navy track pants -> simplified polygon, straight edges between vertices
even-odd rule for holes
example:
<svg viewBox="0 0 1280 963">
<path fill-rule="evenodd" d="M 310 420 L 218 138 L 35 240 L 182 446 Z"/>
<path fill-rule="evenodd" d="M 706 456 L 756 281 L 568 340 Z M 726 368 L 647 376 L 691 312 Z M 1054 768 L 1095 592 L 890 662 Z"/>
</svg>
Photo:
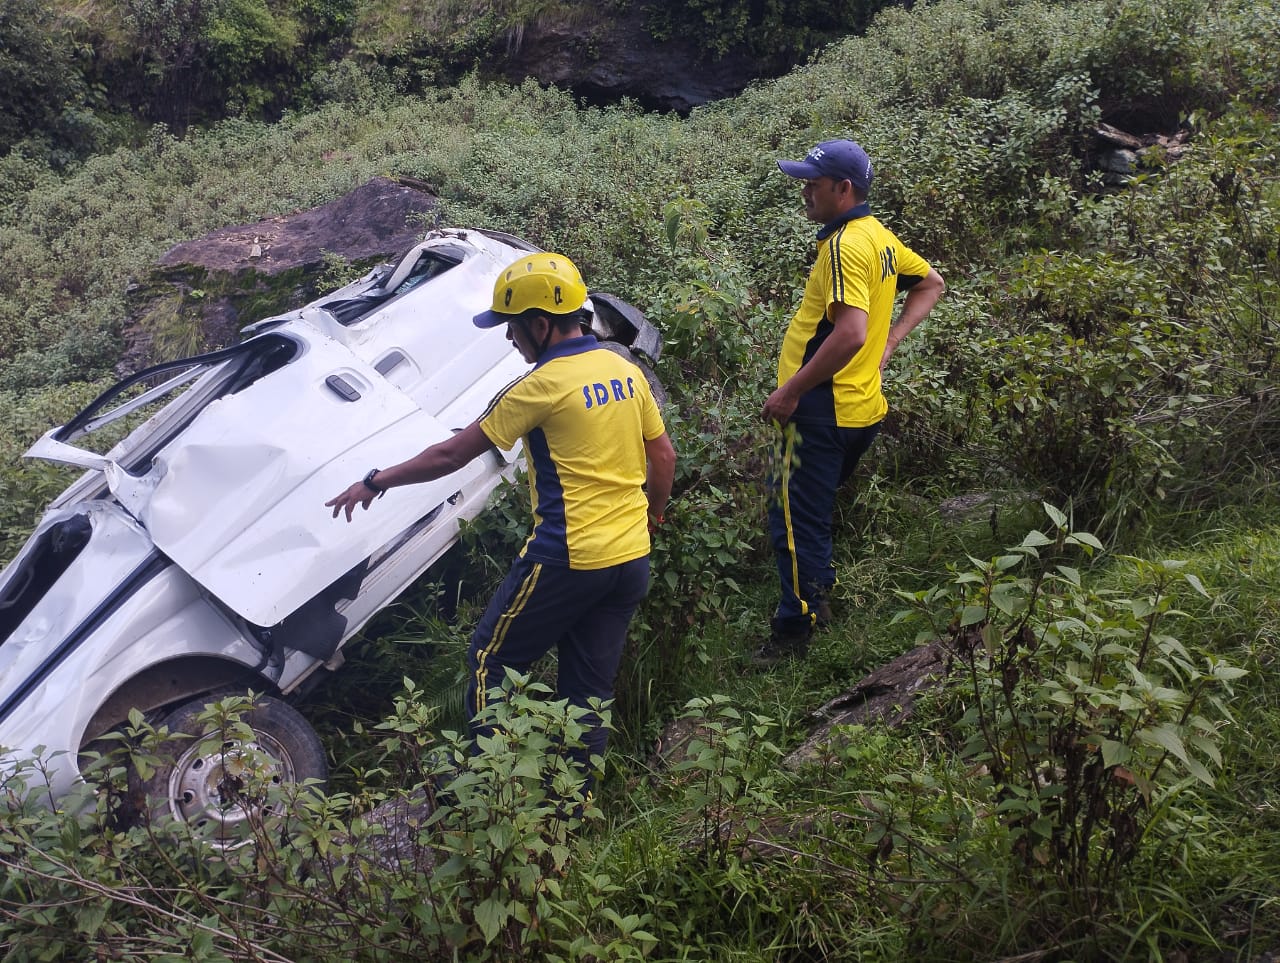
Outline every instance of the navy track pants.
<svg viewBox="0 0 1280 963">
<path fill-rule="evenodd" d="M 554 646 L 558 651 L 557 696 L 585 709 L 590 698 L 611 699 L 630 620 L 649 589 L 649 557 L 597 570 L 579 570 L 530 560 L 522 556 L 516 559 L 488 605 L 471 638 L 467 656 L 469 674 L 465 706 L 471 718 L 493 698 L 492 688 L 502 686 L 507 666 L 523 673 Z M 586 752 L 574 754 L 584 766 L 592 755 L 603 755 L 607 744 L 607 729 L 588 716 L 591 729 L 585 738 Z M 473 736 L 484 733 L 472 723 Z"/>
<path fill-rule="evenodd" d="M 832 522 L 836 492 L 853 471 L 878 434 L 881 423 L 861 428 L 842 428 L 831 425 L 789 422 L 783 429 L 780 448 L 775 461 L 770 482 L 769 527 L 777 563 L 782 598 L 774 615 L 774 627 L 785 631 L 811 627 L 815 622 L 817 599 L 835 583 L 835 570 L 832 561 Z"/>
</svg>

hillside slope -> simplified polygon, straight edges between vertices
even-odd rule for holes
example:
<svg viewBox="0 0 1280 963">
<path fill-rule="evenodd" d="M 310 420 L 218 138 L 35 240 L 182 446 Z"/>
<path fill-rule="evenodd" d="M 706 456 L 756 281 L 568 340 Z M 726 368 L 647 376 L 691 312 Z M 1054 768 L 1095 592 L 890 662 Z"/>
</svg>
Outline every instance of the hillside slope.
<svg viewBox="0 0 1280 963">
<path fill-rule="evenodd" d="M 25 155 L 0 159 L 0 477 L 6 557 L 65 478 L 17 459 L 27 442 L 92 396 L 116 364 L 127 286 L 174 244 L 218 228 L 324 203 L 379 174 L 413 176 L 437 188 L 442 222 L 506 229 L 576 258 L 591 283 L 640 303 L 667 339 L 660 372 L 673 397 L 668 422 L 681 454 L 676 497 L 654 553 L 654 582 L 620 681 L 603 821 L 569 841 L 531 816 L 514 848 L 526 868 L 471 863 L 444 882 L 405 874 L 391 891 L 369 876 L 338 907 L 292 889 L 305 858 L 286 846 L 284 883 L 247 857 L 226 877 L 194 879 L 94 810 L 71 832 L 13 808 L 8 873 L 26 889 L 3 905 L 3 940 L 65 940 L 71 959 L 101 944 L 137 954 L 143 932 L 180 946 L 183 927 L 211 912 L 196 894 L 218 893 L 236 925 L 205 935 L 223 956 L 384 958 L 465 943 L 473 958 L 627 958 L 630 944 L 668 960 L 887 959 L 1265 959 L 1279 941 L 1273 747 L 1280 734 L 1277 497 L 1280 337 L 1280 7 L 1262 2 L 946 0 L 910 11 L 894 10 L 788 75 L 682 117 L 583 105 L 561 90 L 465 81 L 410 97 L 360 81 L 343 98 L 269 124 L 238 120 L 94 157 L 62 174 Z M 806 661 L 760 677 L 742 668 L 774 601 L 761 486 L 774 439 L 758 418 L 781 336 L 812 254 L 813 232 L 777 162 L 830 135 L 855 135 L 877 163 L 873 209 L 945 274 L 948 297 L 895 357 L 887 382 L 892 415 L 838 511 L 839 616 Z M 459 628 L 433 618 L 434 587 L 420 585 L 369 641 L 369 659 L 350 665 L 306 706 L 329 725 L 339 798 L 305 832 L 318 849 L 349 844 L 331 828 L 422 777 L 436 705 L 401 681 L 447 674 L 473 608 L 523 534 L 518 498 L 509 499 L 469 536 Z M 809 714 L 923 637 L 955 643 L 965 673 L 900 731 L 854 730 L 798 774 L 781 770 L 777 758 L 810 734 Z M 1186 133 L 1188 150 L 1175 160 L 1156 151 L 1117 185 L 1096 170 L 1094 130 L 1106 120 L 1136 133 Z M 688 707 L 695 748 L 660 779 L 647 769 L 653 740 Z M 123 908 L 103 895 L 123 879 L 148 897 Z M 79 875 L 50 881 L 45 854 Z M 510 880 L 505 896 L 479 887 L 478 879 Z M 979 510 L 943 511 L 961 493 Z M 421 907 L 447 906 L 447 927 Z"/>
</svg>

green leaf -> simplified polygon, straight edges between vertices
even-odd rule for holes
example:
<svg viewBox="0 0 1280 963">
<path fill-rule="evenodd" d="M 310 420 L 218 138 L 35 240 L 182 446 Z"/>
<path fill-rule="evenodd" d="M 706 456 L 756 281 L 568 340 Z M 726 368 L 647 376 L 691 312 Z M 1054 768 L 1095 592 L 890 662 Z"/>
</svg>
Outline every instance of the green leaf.
<svg viewBox="0 0 1280 963">
<path fill-rule="evenodd" d="M 539 777 L 541 773 L 541 765 L 542 761 L 540 758 L 529 756 L 521 756 L 517 761 L 511 772 L 511 778 L 526 778 L 535 779 Z"/>
<path fill-rule="evenodd" d="M 99 904 L 90 904 L 78 913 L 75 920 L 76 930 L 80 933 L 91 936 L 96 935 L 106 918 L 109 906 L 106 902 Z"/>
<path fill-rule="evenodd" d="M 1131 611 L 1135 619 L 1142 620 L 1158 610 L 1148 599 L 1135 599 L 1130 604 Z"/>
<path fill-rule="evenodd" d="M 214 941 L 212 936 L 207 930 L 199 929 L 191 934 L 190 943 L 190 948 L 195 959 L 199 959 L 210 953 L 214 947 Z"/>
<path fill-rule="evenodd" d="M 665 212 L 664 225 L 664 231 L 671 247 L 675 249 L 681 218 L 681 212 L 679 206 L 674 202 L 667 205 Z"/>
<path fill-rule="evenodd" d="M 1188 772 L 1195 778 L 1208 786 L 1214 786 L 1214 780 L 1212 775 L 1205 766 L 1193 757 L 1189 757 L 1185 762 Z"/>
<path fill-rule="evenodd" d="M 1020 545 L 1025 548 L 1034 548 L 1052 545 L 1054 540 L 1039 531 L 1032 531 L 1025 536 Z"/>
<path fill-rule="evenodd" d="M 1068 581 L 1075 586 L 1081 587 L 1081 575 L 1078 569 L 1060 564 L 1057 568 L 1058 572 Z"/>
<path fill-rule="evenodd" d="M 1085 545 L 1099 551 L 1104 551 L 1104 546 L 1096 537 L 1089 533 L 1081 532 L 1071 534 L 1067 541 L 1069 543 L 1076 543 Z"/>
<path fill-rule="evenodd" d="M 486 943 L 492 943 L 502 927 L 511 916 L 510 908 L 498 899 L 490 897 L 476 907 L 474 914 L 476 923 L 480 927 Z"/>
<path fill-rule="evenodd" d="M 1203 754 L 1219 768 L 1222 764 L 1222 758 L 1214 737 L 1192 736 L 1187 739 L 1189 745 Z"/>
<path fill-rule="evenodd" d="M 1003 613 L 1010 616 L 1014 616 L 1020 613 L 1025 606 L 1021 588 L 1014 584 L 1002 583 L 993 587 L 990 596 L 992 604 Z"/>
<path fill-rule="evenodd" d="M 1130 760 L 1132 753 L 1130 749 L 1126 744 L 1113 740 L 1104 739 L 1099 742 L 1104 766 L 1108 768 L 1118 765 L 1124 765 Z"/>
<path fill-rule="evenodd" d="M 1199 578 L 1191 573 L 1185 573 L 1184 578 L 1192 587 L 1196 591 L 1205 598 L 1209 598 L 1210 596 Z"/>
<path fill-rule="evenodd" d="M 999 628 L 991 622 L 982 627 L 981 637 L 988 656 L 994 658 L 998 649 L 999 645 L 1002 640 L 1002 634 Z"/>
<path fill-rule="evenodd" d="M 1144 741 L 1157 746 L 1163 748 L 1185 763 L 1190 761 L 1181 737 L 1172 725 L 1163 725 L 1158 727 L 1141 730 L 1139 734 Z"/>
</svg>

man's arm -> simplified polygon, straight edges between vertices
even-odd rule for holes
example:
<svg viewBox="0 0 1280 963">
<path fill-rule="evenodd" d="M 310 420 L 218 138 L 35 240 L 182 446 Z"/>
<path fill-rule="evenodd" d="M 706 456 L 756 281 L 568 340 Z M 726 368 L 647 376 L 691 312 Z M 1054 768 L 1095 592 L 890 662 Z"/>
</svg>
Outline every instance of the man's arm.
<svg viewBox="0 0 1280 963">
<path fill-rule="evenodd" d="M 830 379 L 848 364 L 865 343 L 867 335 L 868 316 L 865 310 L 836 302 L 827 309 L 833 329 L 815 354 L 767 398 L 762 414 L 765 421 L 785 424 L 794 412 L 802 395 L 814 387 Z"/>
<path fill-rule="evenodd" d="M 880 365 L 880 370 L 884 371 L 895 349 L 901 342 L 930 312 L 945 290 L 945 284 L 940 274 L 931 267 L 928 274 L 908 291 L 897 321 L 890 330 Z"/>
<path fill-rule="evenodd" d="M 644 442 L 645 451 L 648 465 L 647 470 L 646 491 L 649 505 L 648 513 L 651 526 L 656 524 L 663 518 L 672 488 L 676 458 L 676 454 L 668 434 L 664 433 L 658 437 Z"/>
<path fill-rule="evenodd" d="M 429 447 L 409 459 L 378 472 L 374 483 L 383 489 L 435 480 L 458 470 L 494 446 L 477 421 L 445 440 Z M 345 510 L 347 522 L 352 521 L 352 512 L 357 504 L 367 510 L 378 494 L 359 480 L 339 495 L 324 504 L 333 508 L 333 519 Z"/>
</svg>

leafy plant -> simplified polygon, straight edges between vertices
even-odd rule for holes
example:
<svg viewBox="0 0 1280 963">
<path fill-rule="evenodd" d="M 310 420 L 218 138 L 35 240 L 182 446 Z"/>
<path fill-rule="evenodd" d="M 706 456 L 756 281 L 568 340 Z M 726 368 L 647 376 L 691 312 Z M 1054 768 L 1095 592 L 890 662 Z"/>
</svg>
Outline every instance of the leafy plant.
<svg viewBox="0 0 1280 963">
<path fill-rule="evenodd" d="M 1182 832 L 1176 801 L 1191 781 L 1213 785 L 1212 767 L 1221 766 L 1221 729 L 1232 720 L 1222 699 L 1244 672 L 1216 656 L 1198 652 L 1169 632 L 1182 613 L 1175 607 L 1174 588 L 1182 583 L 1205 595 L 1201 582 L 1179 562 L 1130 559 L 1139 581 L 1130 592 L 1088 589 L 1083 572 L 1067 563 L 1064 553 L 1072 549 L 1091 555 L 1103 548 L 1091 534 L 1071 531 L 1066 514 L 1047 505 L 1053 534 L 1033 531 L 1007 553 L 956 571 L 950 584 L 901 596 L 913 604 L 908 616 L 926 620 L 929 636 L 942 638 L 956 665 L 952 686 L 958 710 L 955 725 L 961 756 L 974 766 L 978 783 L 990 789 L 995 817 L 1010 830 L 1009 841 L 1026 877 L 1061 894 L 1074 912 L 1096 915 L 1144 843 L 1159 845 Z"/>
<path fill-rule="evenodd" d="M 724 697 L 711 696 L 690 700 L 681 719 L 693 724 L 693 733 L 680 750 L 680 758 L 669 767 L 683 794 L 682 810 L 693 820 L 699 851 L 709 865 L 725 868 L 745 836 L 759 828 L 762 816 L 777 804 L 772 791 L 774 767 L 782 752 L 772 740 L 776 721 L 756 713 L 741 713 Z"/>
<path fill-rule="evenodd" d="M 237 719 L 251 704 L 243 699 L 214 703 L 204 715 L 215 740 L 237 742 L 248 752 L 238 773 L 243 791 L 266 802 L 251 811 L 250 844 L 213 853 L 197 832 L 164 819 L 122 826 L 113 807 L 123 796 L 128 766 L 145 776 L 152 754 L 170 738 L 134 715 L 134 748 L 121 742 L 86 770 L 97 782 L 73 792 L 63 813 L 42 808 L 42 763 L 23 762 L 0 784 L 0 861 L 6 871 L 0 889 L 0 938 L 15 960 L 38 959 L 46 952 L 65 960 L 192 954 L 203 959 L 308 957 L 394 959 L 413 953 L 487 960 L 641 959 L 652 942 L 643 914 L 619 914 L 609 905 L 617 887 L 607 874 L 574 872 L 578 833 L 601 815 L 585 792 L 584 773 L 572 759 L 589 712 L 608 718 L 607 706 L 581 709 L 547 699 L 546 688 L 511 673 L 483 716 L 494 734 L 482 737 L 483 753 L 473 753 L 469 735 L 433 733 L 433 711 L 411 683 L 381 726 L 386 771 L 419 778 L 381 796 L 320 795 L 306 788 L 277 785 L 254 761 L 257 756 Z M 402 857 L 388 856 L 378 845 L 398 813 L 410 813 Z"/>
<path fill-rule="evenodd" d="M 753 304 L 747 280 L 707 247 L 708 209 L 699 201 L 670 201 L 664 209 L 664 233 L 675 260 L 672 269 L 677 279 L 667 282 L 651 306 L 655 321 L 663 330 L 668 347 L 682 361 L 683 377 L 690 381 L 706 379 L 718 382 L 745 365 L 753 348 L 748 319 Z M 690 253 L 680 254 L 686 247 Z"/>
<path fill-rule="evenodd" d="M 693 37 L 710 58 L 719 59 L 735 48 L 741 48 L 750 56 L 775 62 L 796 59 L 835 36 L 862 32 L 877 11 L 889 5 L 887 0 L 863 0 L 837 7 L 810 0 L 775 0 L 769 3 L 752 3 L 745 0 L 691 0 L 681 5 L 653 5 L 647 9 L 646 27 L 656 38 Z"/>
</svg>

